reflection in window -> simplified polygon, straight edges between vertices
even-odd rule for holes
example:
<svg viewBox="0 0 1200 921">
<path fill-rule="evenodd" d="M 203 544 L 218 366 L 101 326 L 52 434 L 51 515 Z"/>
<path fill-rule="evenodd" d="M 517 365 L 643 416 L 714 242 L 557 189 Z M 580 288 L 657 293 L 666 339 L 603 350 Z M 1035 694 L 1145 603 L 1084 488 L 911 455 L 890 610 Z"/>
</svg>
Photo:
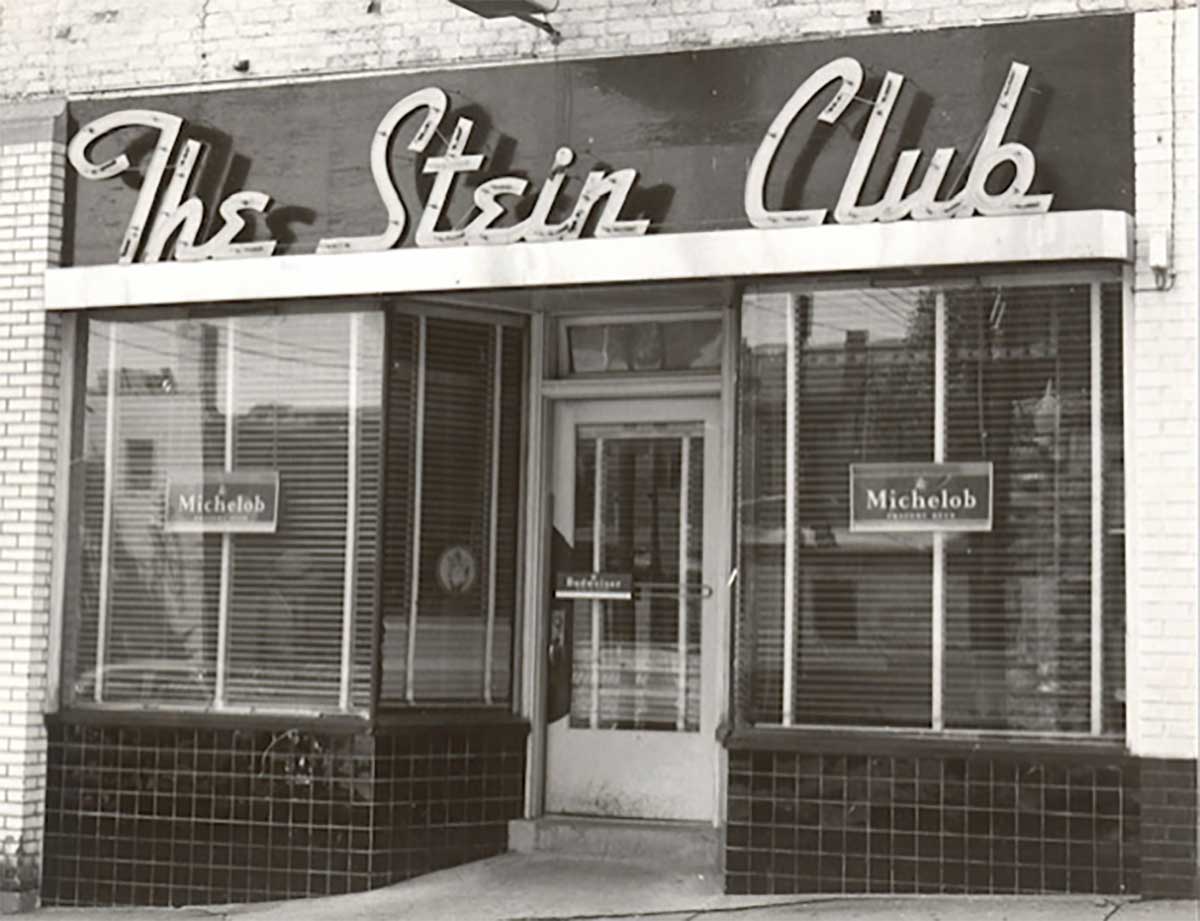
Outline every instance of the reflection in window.
<svg viewBox="0 0 1200 921">
<path fill-rule="evenodd" d="M 929 674 L 930 542 L 911 536 L 849 533 L 848 466 L 859 461 L 930 461 L 932 448 L 933 300 L 928 291 L 915 289 L 902 292 L 822 292 L 815 294 L 767 294 L 748 299 L 743 325 L 742 514 L 743 609 L 754 618 L 753 702 L 766 721 L 782 720 L 785 635 L 785 502 L 790 458 L 794 499 L 794 582 L 788 595 L 794 608 L 790 720 L 797 723 L 920 725 L 929 723 Z M 803 409 L 794 415 L 794 450 L 787 451 L 786 400 Z M 791 363 L 785 346 L 790 328 L 794 351 Z"/>
<path fill-rule="evenodd" d="M 716 370 L 720 368 L 723 338 L 721 319 L 711 318 L 661 321 L 645 320 L 623 323 L 594 323 L 582 321 L 568 324 L 565 329 L 568 372 L 574 374 L 600 373 Z"/>
<path fill-rule="evenodd" d="M 755 722 L 1095 733 L 1122 729 L 1123 560 L 1120 287 L 1094 283 L 1016 288 L 911 288 L 822 291 L 756 290 L 744 297 L 739 394 L 740 621 L 737 655 L 739 707 Z M 994 524 L 990 533 L 945 534 L 937 549 L 932 532 L 849 532 L 848 470 L 851 463 L 933 461 L 935 409 L 945 420 L 942 460 L 992 463 Z M 940 707 L 935 713 L 933 652 L 941 652 Z M 946 357 L 940 375 L 933 362 L 938 351 Z M 1092 368 L 1093 344 L 1103 361 Z M 1103 518 L 1092 520 L 1094 498 Z"/>
<path fill-rule="evenodd" d="M 340 313 L 127 322 L 91 321 L 88 325 L 88 364 L 83 439 L 81 539 L 76 562 L 80 587 L 74 641 L 67 650 L 68 693 L 81 703 L 236 705 L 267 702 L 346 709 L 369 703 L 375 536 L 379 471 L 381 368 L 381 315 Z M 167 482 L 213 480 L 215 471 L 248 469 L 276 471 L 280 482 L 277 531 L 266 534 L 225 533 L 217 528 L 184 533 L 165 527 Z M 341 637 L 348 620 L 354 635 L 346 660 Z"/>
<path fill-rule="evenodd" d="M 380 702 L 385 705 L 431 702 L 501 703 L 509 699 L 512 685 L 511 656 L 515 612 L 521 437 L 521 397 L 525 332 L 513 326 L 396 314 L 391 321 L 385 543 L 382 580 L 383 637 Z"/>
<path fill-rule="evenodd" d="M 699 727 L 703 492 L 703 436 L 689 433 L 651 434 L 608 425 L 579 431 L 576 443 L 576 482 L 573 563 L 580 570 L 630 573 L 635 589 L 630 601 L 575 600 L 572 604 L 572 666 L 571 727 L 582 728 L 697 731 Z"/>
</svg>

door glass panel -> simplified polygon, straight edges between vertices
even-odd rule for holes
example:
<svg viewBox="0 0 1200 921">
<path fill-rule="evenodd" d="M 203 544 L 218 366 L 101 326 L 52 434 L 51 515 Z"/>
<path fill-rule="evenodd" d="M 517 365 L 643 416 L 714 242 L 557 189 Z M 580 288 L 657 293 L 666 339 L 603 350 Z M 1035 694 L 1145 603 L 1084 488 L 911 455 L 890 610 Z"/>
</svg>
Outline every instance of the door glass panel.
<svg viewBox="0 0 1200 921">
<path fill-rule="evenodd" d="M 632 573 L 634 586 L 632 601 L 575 600 L 572 613 L 573 659 L 570 725 L 579 728 L 699 731 L 701 600 L 707 589 L 702 585 L 703 441 L 700 427 L 606 426 L 579 429 L 576 443 L 575 546 L 578 560 L 588 560 L 595 571 Z"/>
</svg>

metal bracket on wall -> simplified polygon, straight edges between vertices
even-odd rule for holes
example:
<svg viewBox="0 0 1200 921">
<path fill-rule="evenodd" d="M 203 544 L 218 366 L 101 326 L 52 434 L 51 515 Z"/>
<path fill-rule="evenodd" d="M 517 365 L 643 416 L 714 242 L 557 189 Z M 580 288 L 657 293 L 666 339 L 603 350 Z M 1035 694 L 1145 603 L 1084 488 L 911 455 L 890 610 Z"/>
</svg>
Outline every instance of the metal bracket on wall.
<svg viewBox="0 0 1200 921">
<path fill-rule="evenodd" d="M 558 5 L 558 0 L 449 0 L 454 4 L 485 18 L 494 18 L 511 17 L 534 26 L 549 35 L 554 44 L 558 44 L 562 39 L 562 34 L 551 24 L 544 19 L 539 17 L 555 11 Z"/>
</svg>

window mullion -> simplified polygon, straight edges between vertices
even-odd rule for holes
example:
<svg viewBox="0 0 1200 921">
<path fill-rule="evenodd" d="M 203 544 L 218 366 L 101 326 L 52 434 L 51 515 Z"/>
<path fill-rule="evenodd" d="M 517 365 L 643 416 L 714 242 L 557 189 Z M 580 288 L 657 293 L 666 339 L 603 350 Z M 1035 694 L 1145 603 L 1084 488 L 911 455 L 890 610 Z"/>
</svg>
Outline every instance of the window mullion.
<svg viewBox="0 0 1200 921">
<path fill-rule="evenodd" d="M 99 571 L 99 595 L 97 607 L 97 636 L 94 698 L 97 703 L 103 702 L 103 691 L 107 654 L 110 599 L 110 574 L 112 557 L 113 507 L 115 495 L 116 450 L 117 442 L 117 394 L 120 377 L 117 369 L 119 324 L 109 324 L 108 368 L 105 419 L 104 490 L 102 505 L 101 557 Z"/>
<path fill-rule="evenodd" d="M 943 702 L 945 623 L 945 552 L 944 531 L 934 531 L 932 543 L 932 583 L 931 587 L 932 605 L 931 646 L 931 727 L 938 732 L 944 728 Z M 933 459 L 936 464 L 946 461 L 946 336 L 947 332 L 946 313 L 946 291 L 940 288 L 936 293 L 935 308 L 934 351 L 934 432 Z"/>
<path fill-rule="evenodd" d="M 418 626 L 419 602 L 420 597 L 422 492 L 425 416 L 427 335 L 427 319 L 422 315 L 418 322 L 418 346 L 416 396 L 416 421 L 414 437 L 413 515 L 411 573 L 411 591 L 407 643 L 405 678 L 406 686 L 405 697 L 410 704 L 415 702 L 416 631 Z"/>
<path fill-rule="evenodd" d="M 491 426 L 491 459 L 489 475 L 488 564 L 487 601 L 483 677 L 483 698 L 486 705 L 493 702 L 492 683 L 496 605 L 496 573 L 499 497 L 499 473 L 501 446 L 501 400 L 503 344 L 504 326 L 496 325 L 493 329 L 494 350 L 493 355 Z"/>
<path fill-rule="evenodd" d="M 214 705 L 222 708 L 226 702 L 226 690 L 232 568 L 232 535 L 227 531 L 221 535 L 221 561 L 218 606 L 217 645 Z M 235 359 L 236 355 L 235 318 L 229 317 L 226 322 L 226 368 L 224 468 L 226 472 L 232 472 L 234 459 L 234 436 L 236 416 L 235 405 Z"/>
<path fill-rule="evenodd" d="M 359 410 L 359 345 L 362 314 L 356 312 L 349 315 L 348 397 L 346 533 L 344 557 L 343 606 L 339 692 L 339 708 L 344 711 L 349 710 L 353 649 L 353 631 L 355 603 L 356 540 L 358 520 Z"/>
<path fill-rule="evenodd" d="M 1091 366 L 1090 370 L 1091 480 L 1091 586 L 1090 611 L 1091 619 L 1090 642 L 1090 730 L 1093 735 L 1099 735 L 1103 730 L 1102 694 L 1103 690 L 1103 545 L 1104 533 L 1103 510 L 1103 409 L 1101 284 L 1094 281 L 1090 287 L 1090 306 Z"/>
<path fill-rule="evenodd" d="M 594 572 L 602 571 L 604 563 L 603 555 L 604 543 L 604 492 L 605 486 L 604 465 L 605 439 L 598 436 L 595 440 L 595 463 L 593 497 L 592 567 Z M 589 726 L 594 729 L 599 727 L 600 689 L 600 673 L 602 649 L 601 639 L 602 619 L 602 601 L 593 599 L 590 603 L 591 623 L 590 648 L 591 652 Z"/>
<path fill-rule="evenodd" d="M 795 617 L 796 545 L 795 522 L 797 478 L 796 468 L 797 405 L 798 342 L 796 324 L 796 301 L 794 295 L 787 298 L 785 349 L 785 433 L 784 545 L 783 582 L 783 661 L 781 721 L 784 726 L 793 725 L 793 705 L 795 642 Z"/>
</svg>

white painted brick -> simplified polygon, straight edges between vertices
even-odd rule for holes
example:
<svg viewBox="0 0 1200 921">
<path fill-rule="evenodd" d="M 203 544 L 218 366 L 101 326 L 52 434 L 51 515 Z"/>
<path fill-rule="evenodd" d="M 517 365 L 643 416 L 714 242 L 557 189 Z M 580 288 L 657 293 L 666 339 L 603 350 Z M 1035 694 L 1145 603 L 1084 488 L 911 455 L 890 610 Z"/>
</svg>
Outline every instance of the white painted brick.
<svg viewBox="0 0 1200 921">
<path fill-rule="evenodd" d="M 1163 757 L 1197 756 L 1196 663 L 1197 531 L 1197 380 L 1196 247 L 1182 242 L 1193 235 L 1197 219 L 1194 153 L 1180 153 L 1193 142 L 1196 95 L 1191 75 L 1195 70 L 1195 7 L 1175 13 L 1162 10 L 1135 15 L 1134 79 L 1135 207 L 1138 290 L 1134 296 L 1134 417 L 1129 421 L 1134 431 L 1136 479 L 1132 485 L 1137 517 L 1131 524 L 1138 568 L 1129 574 L 1135 607 L 1128 612 L 1136 659 L 1127 663 L 1131 696 L 1129 739 L 1134 753 Z M 1169 291 L 1153 291 L 1153 277 L 1146 267 L 1150 234 L 1165 231 L 1174 236 L 1175 284 Z M 1170 91 L 1172 69 L 1177 77 L 1174 98 Z M 1171 43 L 1177 51 L 1173 69 Z"/>
</svg>

